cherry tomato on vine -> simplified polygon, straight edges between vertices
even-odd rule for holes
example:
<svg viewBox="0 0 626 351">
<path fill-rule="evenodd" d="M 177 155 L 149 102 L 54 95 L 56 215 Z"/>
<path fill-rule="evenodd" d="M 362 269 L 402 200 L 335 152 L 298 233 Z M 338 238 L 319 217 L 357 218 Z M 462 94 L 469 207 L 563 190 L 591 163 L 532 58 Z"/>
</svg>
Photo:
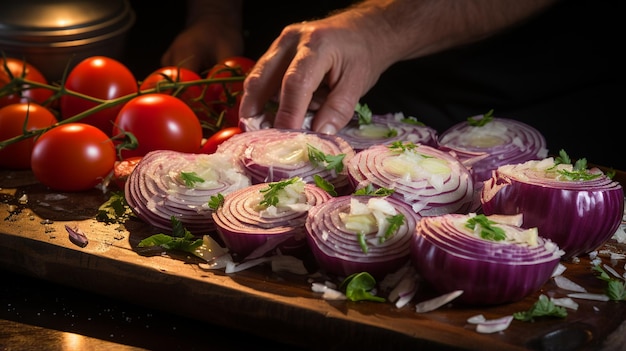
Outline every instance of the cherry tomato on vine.
<svg viewBox="0 0 626 351">
<path fill-rule="evenodd" d="M 239 118 L 238 111 L 238 104 L 243 87 L 243 81 L 239 82 L 225 83 L 216 83 L 208 85 L 205 93 L 205 100 L 210 107 L 218 114 L 226 110 L 225 120 L 221 127 L 237 126 Z M 240 56 L 225 59 L 219 62 L 210 69 L 206 76 L 207 79 L 231 77 L 245 77 L 254 66 L 256 62 L 252 59 Z"/>
<path fill-rule="evenodd" d="M 56 118 L 50 110 L 36 103 L 18 103 L 9 105 L 0 108 L 0 142 L 23 134 L 25 129 L 29 131 L 45 128 L 50 126 L 57 122 Z M 9 145 L 0 150 L 0 167 L 16 169 L 29 169 L 31 165 L 31 155 L 36 138 L 32 137 Z"/>
<path fill-rule="evenodd" d="M 243 132 L 239 127 L 226 127 L 216 132 L 207 139 L 202 146 L 200 153 L 210 154 L 215 153 L 219 145 L 234 135 L 239 134 Z"/>
<path fill-rule="evenodd" d="M 85 59 L 76 65 L 67 76 L 65 87 L 68 90 L 104 100 L 109 100 L 136 93 L 138 89 L 138 84 L 132 72 L 123 64 L 115 59 L 103 56 L 93 56 Z M 94 113 L 80 120 L 80 122 L 94 125 L 111 137 L 113 122 L 124 104 L 118 104 Z M 60 107 L 62 119 L 66 119 L 96 106 L 99 103 L 66 94 L 60 98 Z"/>
<path fill-rule="evenodd" d="M 47 80 L 41 72 L 34 66 L 22 60 L 8 57 L 5 59 L 0 56 L 0 89 L 11 81 L 11 77 L 20 77 L 37 83 L 48 84 Z M 53 95 L 53 91 L 45 88 L 35 88 L 29 89 L 28 86 L 23 86 L 21 92 L 16 92 L 6 96 L 0 97 L 0 107 L 15 103 L 31 101 L 42 104 Z M 5 63 L 10 73 L 10 76 L 5 67 Z"/>
<path fill-rule="evenodd" d="M 114 137 L 125 132 L 133 134 L 138 143 L 138 148 L 121 150 L 122 159 L 135 156 L 143 156 L 152 150 L 170 150 L 193 153 L 199 150 L 202 139 L 202 126 L 191 108 L 181 100 L 171 95 L 152 93 L 138 96 L 130 100 L 120 111 L 115 121 L 113 131 Z"/>
<path fill-rule="evenodd" d="M 166 66 L 158 69 L 148 75 L 145 80 L 142 81 L 139 89 L 142 91 L 149 89 L 157 88 L 164 83 L 187 82 L 201 80 L 200 75 L 186 68 L 171 66 Z M 202 94 L 202 85 L 194 85 L 185 88 L 180 91 L 175 91 L 172 89 L 166 89 L 158 90 L 157 92 L 176 96 L 182 100 L 195 110 L 201 107 L 203 103 L 193 100 L 200 98 Z"/>
<path fill-rule="evenodd" d="M 71 192 L 88 190 L 94 187 L 104 180 L 107 175 L 112 171 L 117 156 L 114 144 L 104 132 L 94 126 L 83 123 L 67 123 L 54 128 L 42 134 L 36 141 L 32 152 L 31 165 L 34 176 L 43 184 L 54 190 Z"/>
</svg>

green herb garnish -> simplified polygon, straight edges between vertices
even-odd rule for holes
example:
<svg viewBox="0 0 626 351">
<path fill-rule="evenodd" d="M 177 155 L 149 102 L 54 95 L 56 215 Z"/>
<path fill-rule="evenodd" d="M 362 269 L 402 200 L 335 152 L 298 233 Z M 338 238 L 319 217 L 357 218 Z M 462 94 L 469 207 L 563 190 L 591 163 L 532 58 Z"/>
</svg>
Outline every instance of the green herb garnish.
<svg viewBox="0 0 626 351">
<path fill-rule="evenodd" d="M 495 110 L 491 109 L 479 119 L 478 118 L 470 117 L 467 119 L 468 125 L 476 127 L 480 127 L 484 126 L 494 120 L 494 114 L 493 116 L 494 111 Z"/>
<path fill-rule="evenodd" d="M 315 166 L 323 165 L 326 170 L 334 170 L 337 172 L 341 172 L 343 169 L 343 160 L 346 154 L 333 155 L 329 154 L 325 154 L 320 150 L 310 144 L 307 144 L 308 148 L 308 153 L 309 161 Z"/>
<path fill-rule="evenodd" d="M 382 243 L 393 236 L 399 229 L 404 223 L 405 218 L 403 214 L 399 214 L 395 215 L 386 217 L 386 219 L 389 223 L 389 227 L 386 230 L 384 236 L 379 238 L 379 242 Z"/>
<path fill-rule="evenodd" d="M 601 174 L 591 174 L 587 168 L 587 162 L 586 158 L 582 158 L 577 160 L 573 167 L 572 171 L 558 169 L 557 172 L 564 180 L 576 181 L 581 180 L 590 180 L 595 179 L 601 176 Z M 572 164 L 571 160 L 569 156 L 562 148 L 559 152 L 559 156 L 555 157 L 555 163 L 552 169 L 561 164 Z"/>
<path fill-rule="evenodd" d="M 479 214 L 468 219 L 465 227 L 475 231 L 476 225 L 480 226 L 480 237 L 487 240 L 496 241 L 501 241 L 506 239 L 506 235 L 505 231 L 501 228 L 496 226 L 492 226 L 497 223 L 490 220 L 484 214 Z"/>
<path fill-rule="evenodd" d="M 613 278 L 602 268 L 597 264 L 592 267 L 593 271 L 599 273 L 598 278 L 607 282 L 607 287 L 605 288 L 605 292 L 609 299 L 615 301 L 626 301 L 626 281 L 623 281 L 616 278 Z"/>
<path fill-rule="evenodd" d="M 177 250 L 192 253 L 203 244 L 203 239 L 196 239 L 194 235 L 189 232 L 175 216 L 171 216 L 172 230 L 172 235 L 167 235 L 162 233 L 153 235 L 140 241 L 138 245 L 140 247 L 146 247 L 159 246 L 167 250 Z"/>
<path fill-rule="evenodd" d="M 553 317 L 564 318 L 567 316 L 567 312 L 564 307 L 556 306 L 545 294 L 541 294 L 537 302 L 527 311 L 519 312 L 515 312 L 513 315 L 515 319 L 527 322 L 533 322 L 535 318 L 542 317 Z"/>
<path fill-rule="evenodd" d="M 364 233 L 360 232 L 358 233 L 357 234 L 357 240 L 360 246 L 363 253 L 367 254 L 369 250 L 369 248 L 366 241 L 366 236 Z"/>
<path fill-rule="evenodd" d="M 379 302 L 385 302 L 385 299 L 381 297 L 373 295 L 371 292 L 376 286 L 376 281 L 368 272 L 361 272 L 359 273 L 354 273 L 343 280 L 340 286 L 340 289 L 344 290 L 347 298 L 352 301 L 363 301 L 363 300 Z"/>
<path fill-rule="evenodd" d="M 108 224 L 117 223 L 121 224 L 125 222 L 130 218 L 134 216 L 132 210 L 129 206 L 125 199 L 123 192 L 113 192 L 108 200 L 100 206 L 96 215 L 96 219 L 100 222 L 103 222 Z"/>
<path fill-rule="evenodd" d="M 269 207 L 270 206 L 275 206 L 279 203 L 279 198 L 278 193 L 282 190 L 289 185 L 293 184 L 302 179 L 298 177 L 294 177 L 289 179 L 278 182 L 269 183 L 267 187 L 260 190 L 261 193 L 264 193 L 263 200 L 261 200 L 260 205 Z"/>
<path fill-rule="evenodd" d="M 420 121 L 415 117 L 413 117 L 409 116 L 402 119 L 401 122 L 413 125 L 424 126 L 426 124 Z"/>
<path fill-rule="evenodd" d="M 396 191 L 393 189 L 381 187 L 379 188 L 374 188 L 373 184 L 368 184 L 367 186 L 356 190 L 353 194 L 359 196 L 363 195 L 368 196 L 366 195 L 373 196 L 387 196 L 392 194 Z"/>
<path fill-rule="evenodd" d="M 356 113 L 358 118 L 358 124 L 361 125 L 367 125 L 372 123 L 372 113 L 370 109 L 367 104 L 363 104 L 357 103 L 355 110 Z"/>
<path fill-rule="evenodd" d="M 210 199 L 208 203 L 209 207 L 213 210 L 216 210 L 223 205 L 224 201 L 224 196 L 220 193 L 211 196 Z"/>
<path fill-rule="evenodd" d="M 185 183 L 186 187 L 190 188 L 194 186 L 197 183 L 201 183 L 205 181 L 204 179 L 198 176 L 196 172 L 181 172 L 180 174 L 181 178 Z"/>
<path fill-rule="evenodd" d="M 410 151 L 414 150 L 419 146 L 412 142 L 395 141 L 388 145 L 388 148 L 393 151 L 403 152 L 408 150 Z"/>
<path fill-rule="evenodd" d="M 334 185 L 322 177 L 317 174 L 313 175 L 315 185 L 324 190 L 332 196 L 335 197 L 339 194 L 335 191 Z"/>
</svg>

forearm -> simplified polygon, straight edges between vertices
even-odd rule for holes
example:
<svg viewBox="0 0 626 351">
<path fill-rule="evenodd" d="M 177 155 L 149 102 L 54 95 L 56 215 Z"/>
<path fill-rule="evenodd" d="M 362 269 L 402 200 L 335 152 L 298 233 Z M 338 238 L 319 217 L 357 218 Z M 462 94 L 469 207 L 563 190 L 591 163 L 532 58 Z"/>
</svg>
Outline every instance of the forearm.
<svg viewBox="0 0 626 351">
<path fill-rule="evenodd" d="M 386 59 L 392 62 L 420 57 L 462 45 L 471 43 L 499 32 L 522 22 L 547 8 L 559 0 L 402 0 L 366 0 L 354 6 L 353 10 L 362 15 L 371 25 L 373 35 L 378 37 L 382 49 L 389 55 Z"/>
</svg>

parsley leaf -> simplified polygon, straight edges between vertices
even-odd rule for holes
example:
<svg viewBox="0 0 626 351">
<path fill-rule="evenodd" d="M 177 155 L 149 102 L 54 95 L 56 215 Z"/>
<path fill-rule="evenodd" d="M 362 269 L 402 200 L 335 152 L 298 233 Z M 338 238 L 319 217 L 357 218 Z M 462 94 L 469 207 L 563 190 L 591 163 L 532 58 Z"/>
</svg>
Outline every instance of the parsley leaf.
<svg viewBox="0 0 626 351">
<path fill-rule="evenodd" d="M 410 142 L 395 141 L 388 145 L 389 149 L 393 151 L 403 152 L 409 150 L 407 151 L 412 151 L 418 147 L 415 143 L 411 142 Z"/>
<path fill-rule="evenodd" d="M 620 281 L 619 279 L 613 278 L 602 268 L 597 264 L 592 267 L 592 270 L 599 274 L 598 278 L 607 282 L 607 286 L 605 290 L 606 293 L 609 298 L 614 301 L 626 301 L 626 281 Z"/>
<path fill-rule="evenodd" d="M 371 292 L 376 286 L 376 281 L 368 272 L 361 272 L 359 273 L 354 273 L 343 280 L 340 286 L 341 289 L 345 290 L 347 298 L 352 301 L 361 301 L 365 300 L 379 302 L 385 302 L 384 298 L 372 294 Z"/>
<path fill-rule="evenodd" d="M 513 315 L 515 319 L 527 322 L 533 322 L 535 318 L 542 317 L 553 317 L 564 318 L 567 316 L 567 312 L 565 308 L 560 306 L 556 306 L 545 294 L 541 294 L 538 300 L 529 310 L 520 312 L 515 312 Z"/>
<path fill-rule="evenodd" d="M 506 240 L 506 233 L 502 228 L 492 225 L 497 223 L 496 222 L 489 220 L 484 214 L 480 214 L 475 216 L 468 219 L 465 227 L 475 231 L 476 225 L 480 226 L 480 237 L 487 240 L 496 241 Z"/>
<path fill-rule="evenodd" d="M 315 185 L 320 188 L 324 190 L 331 195 L 331 196 L 336 197 L 338 194 L 335 189 L 333 184 L 329 182 L 325 179 L 317 174 L 313 175 Z"/>
<path fill-rule="evenodd" d="M 123 192 L 113 192 L 108 200 L 100 206 L 96 215 L 96 219 L 107 224 L 120 223 L 120 224 L 126 222 L 130 218 L 134 216 L 134 214 L 125 199 Z"/>
<path fill-rule="evenodd" d="M 137 247 L 146 247 L 159 246 L 167 250 L 177 250 L 192 253 L 203 244 L 203 239 L 196 239 L 194 235 L 185 228 L 182 223 L 175 216 L 171 216 L 172 230 L 172 235 L 168 235 L 161 233 L 153 235 L 140 241 Z"/>
<path fill-rule="evenodd" d="M 185 185 L 189 188 L 193 187 L 196 183 L 201 183 L 205 181 L 204 179 L 198 176 L 196 172 L 181 172 L 180 174 L 181 178 L 185 183 Z"/>
<path fill-rule="evenodd" d="M 311 163 L 316 166 L 320 165 L 324 165 L 326 170 L 334 170 L 337 172 L 341 172 L 343 169 L 343 159 L 345 158 L 345 154 L 333 155 L 329 154 L 325 154 L 320 150 L 310 144 L 307 144 L 308 148 L 308 156 Z"/>
<path fill-rule="evenodd" d="M 357 103 L 355 110 L 356 113 L 358 118 L 358 124 L 360 125 L 364 125 L 371 124 L 372 122 L 372 113 L 370 109 L 367 104 L 363 104 Z"/>
<path fill-rule="evenodd" d="M 294 177 L 289 179 L 278 182 L 269 183 L 267 187 L 260 190 L 260 192 L 265 194 L 262 201 L 258 204 L 269 207 L 270 206 L 276 206 L 279 201 L 278 193 L 282 190 L 287 186 L 301 180 L 302 179 L 298 177 Z"/>
<path fill-rule="evenodd" d="M 378 242 L 382 243 L 393 236 L 399 229 L 404 223 L 405 218 L 403 214 L 399 214 L 395 215 L 386 217 L 386 219 L 389 223 L 390 224 L 386 231 L 385 232 L 384 236 L 379 239 L 380 241 Z"/>
<path fill-rule="evenodd" d="M 582 158 L 577 160 L 573 167 L 572 171 L 560 169 L 556 172 L 565 180 L 577 181 L 580 180 L 590 180 L 595 179 L 601 176 L 601 174 L 591 174 L 587 168 L 587 162 L 586 158 Z M 560 164 L 572 164 L 569 155 L 562 148 L 559 152 L 559 156 L 555 158 L 555 163 L 551 170 Z"/>
<path fill-rule="evenodd" d="M 492 109 L 485 114 L 481 116 L 483 117 L 479 119 L 478 118 L 470 117 L 467 120 L 469 125 L 471 126 L 480 127 L 484 126 L 494 120 L 494 110 Z"/>
<path fill-rule="evenodd" d="M 209 207 L 213 210 L 216 210 L 223 205 L 224 201 L 224 196 L 220 193 L 211 196 L 210 199 L 208 203 Z"/>
<path fill-rule="evenodd" d="M 381 196 L 387 196 L 392 194 L 396 191 L 393 189 L 381 187 L 379 188 L 374 188 L 374 186 L 370 183 L 365 187 L 358 189 L 354 192 L 354 195 L 360 195 Z"/>
</svg>

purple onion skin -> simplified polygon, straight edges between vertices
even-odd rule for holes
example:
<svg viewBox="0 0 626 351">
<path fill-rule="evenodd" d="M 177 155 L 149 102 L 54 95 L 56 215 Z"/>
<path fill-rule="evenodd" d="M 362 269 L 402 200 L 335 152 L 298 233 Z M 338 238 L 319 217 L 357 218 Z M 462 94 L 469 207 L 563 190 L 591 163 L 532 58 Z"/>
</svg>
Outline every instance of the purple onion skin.
<svg viewBox="0 0 626 351">
<path fill-rule="evenodd" d="M 434 245 L 417 232 L 411 244 L 411 260 L 418 273 L 440 293 L 445 293 L 460 289 L 465 292 L 454 301 L 470 305 L 495 305 L 516 302 L 537 291 L 548 281 L 559 262 L 558 258 L 530 265 L 510 263 L 503 261 L 499 264 L 484 259 L 485 255 L 469 258 L 455 255 Z"/>
<path fill-rule="evenodd" d="M 491 179 L 484 182 L 481 198 L 482 210 L 486 215 L 495 214 L 523 214 L 523 228 L 537 227 L 541 236 L 550 239 L 566 252 L 561 259 L 565 260 L 595 250 L 611 238 L 619 227 L 624 211 L 624 194 L 623 189 L 616 181 L 612 187 L 581 189 L 554 188 L 535 184 L 525 183 L 511 179 L 495 171 Z"/>
</svg>

